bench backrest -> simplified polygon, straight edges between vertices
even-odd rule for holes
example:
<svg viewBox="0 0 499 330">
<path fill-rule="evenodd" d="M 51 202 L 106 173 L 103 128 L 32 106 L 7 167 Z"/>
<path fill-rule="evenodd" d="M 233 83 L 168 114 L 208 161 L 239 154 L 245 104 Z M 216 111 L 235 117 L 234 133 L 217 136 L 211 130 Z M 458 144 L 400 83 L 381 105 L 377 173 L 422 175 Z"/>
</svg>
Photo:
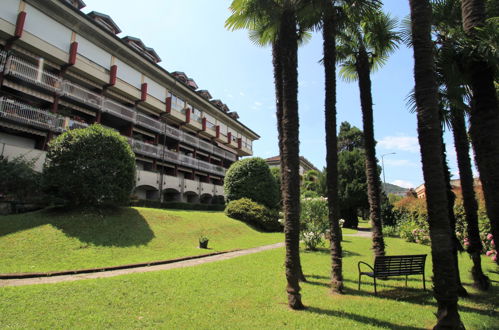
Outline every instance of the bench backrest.
<svg viewBox="0 0 499 330">
<path fill-rule="evenodd" d="M 375 259 L 374 268 L 374 272 L 376 276 L 385 276 L 408 275 L 423 274 L 425 266 L 426 254 L 422 255 L 406 255 L 384 256 L 377 256 Z"/>
</svg>

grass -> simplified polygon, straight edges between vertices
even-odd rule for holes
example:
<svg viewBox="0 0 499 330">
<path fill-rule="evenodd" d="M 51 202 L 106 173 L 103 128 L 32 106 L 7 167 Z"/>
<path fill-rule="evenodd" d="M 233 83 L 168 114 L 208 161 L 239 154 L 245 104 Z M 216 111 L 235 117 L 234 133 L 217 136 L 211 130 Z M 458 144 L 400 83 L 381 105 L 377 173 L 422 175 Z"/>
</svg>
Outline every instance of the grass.
<svg viewBox="0 0 499 330">
<path fill-rule="evenodd" d="M 393 329 L 424 329 L 432 327 L 435 323 L 436 303 L 430 291 L 423 291 L 420 276 L 410 277 L 409 288 L 404 288 L 404 279 L 379 282 L 379 295 L 374 297 L 372 281 L 366 279 L 360 291 L 357 290 L 357 262 L 361 260 L 372 262 L 369 238 L 347 237 L 343 243 L 345 254 L 343 259 L 346 290 L 346 296 L 331 295 L 327 287 L 330 270 L 330 256 L 326 249 L 316 252 L 302 252 L 303 268 L 309 282 L 302 284 L 302 299 L 308 309 L 304 311 L 290 311 L 286 304 L 285 284 L 283 263 L 285 250 L 279 249 L 194 267 L 160 272 L 128 275 L 112 278 L 45 285 L 0 288 L 0 324 L 8 328 L 203 328 L 271 329 L 275 328 L 310 329 Z M 494 282 L 493 292 L 478 293 L 470 287 L 469 272 L 471 262 L 464 253 L 460 258 L 462 280 L 472 296 L 467 299 L 460 299 L 460 315 L 467 329 L 497 329 L 497 303 L 499 274 L 495 265 L 488 258 L 483 260 L 485 270 Z M 429 247 L 405 242 L 399 239 L 387 238 L 388 254 L 429 253 Z M 427 287 L 431 288 L 431 257 L 426 268 Z"/>
<path fill-rule="evenodd" d="M 68 213 L 52 211 L 43 211 L 18 215 L 0 216 L 0 273 L 31 272 L 39 272 L 109 266 L 168 259 L 226 250 L 254 247 L 283 241 L 283 234 L 258 232 L 244 223 L 226 217 L 222 212 L 165 210 L 145 208 L 123 208 L 110 214 L 82 213 Z M 209 238 L 209 250 L 198 249 L 198 239 L 202 234 Z"/>
</svg>

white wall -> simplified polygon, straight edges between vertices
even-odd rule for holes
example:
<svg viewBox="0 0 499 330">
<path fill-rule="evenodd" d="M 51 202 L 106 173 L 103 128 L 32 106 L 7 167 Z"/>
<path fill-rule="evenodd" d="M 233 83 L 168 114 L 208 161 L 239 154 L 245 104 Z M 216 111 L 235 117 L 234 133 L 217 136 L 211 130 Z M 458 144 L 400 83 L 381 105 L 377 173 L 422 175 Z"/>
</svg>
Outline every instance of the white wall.
<svg viewBox="0 0 499 330">
<path fill-rule="evenodd" d="M 35 147 L 35 141 L 36 140 L 23 137 L 13 135 L 1 132 L 0 133 L 0 148 L 2 147 L 1 144 L 5 143 L 10 145 L 17 146 L 30 149 L 34 149 Z"/>
<path fill-rule="evenodd" d="M 145 77 L 145 81 L 148 85 L 148 93 L 159 100 L 164 102 L 164 101 L 166 97 L 166 88 L 160 85 L 160 84 L 153 80 L 147 77 Z"/>
<path fill-rule="evenodd" d="M 64 51 L 69 53 L 72 31 L 35 8 L 27 4 L 26 7 L 26 11 L 27 15 L 24 29 L 43 40 Z"/>
<path fill-rule="evenodd" d="M 1 18 L 13 24 L 15 24 L 16 23 L 19 10 L 19 6 L 20 0 L 0 0 L 0 18 Z"/>
<path fill-rule="evenodd" d="M 116 59 L 116 64 L 118 68 L 117 71 L 117 77 L 131 85 L 139 89 L 141 88 L 141 86 L 142 74 L 138 71 L 118 59 Z"/>
<path fill-rule="evenodd" d="M 76 41 L 78 42 L 78 53 L 93 62 L 107 69 L 111 68 L 110 67 L 111 61 L 111 54 L 108 53 L 81 36 L 77 35 Z"/>
</svg>

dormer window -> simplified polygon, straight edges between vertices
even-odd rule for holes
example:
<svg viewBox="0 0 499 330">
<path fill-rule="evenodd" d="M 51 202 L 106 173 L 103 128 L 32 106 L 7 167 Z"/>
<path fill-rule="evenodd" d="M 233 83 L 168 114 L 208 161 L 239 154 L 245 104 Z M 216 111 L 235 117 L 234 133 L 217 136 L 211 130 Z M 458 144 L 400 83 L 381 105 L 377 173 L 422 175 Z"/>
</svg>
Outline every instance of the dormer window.
<svg viewBox="0 0 499 330">
<path fill-rule="evenodd" d="M 105 29 L 115 35 L 121 33 L 121 30 L 111 18 L 111 17 L 105 14 L 94 11 L 92 11 L 87 15 L 91 18 L 98 24 Z"/>
<path fill-rule="evenodd" d="M 184 83 L 187 83 L 188 79 L 188 78 L 184 72 L 176 71 L 172 73 L 173 76 L 179 80 Z"/>
<path fill-rule="evenodd" d="M 206 90 L 198 90 L 197 93 L 198 93 L 204 98 L 208 100 L 210 100 L 212 97 L 210 93 Z"/>
<path fill-rule="evenodd" d="M 143 56 L 149 60 L 155 63 L 157 63 L 161 61 L 161 60 L 154 50 L 154 49 L 145 46 L 143 42 L 138 38 L 127 36 L 122 39 L 129 45 L 129 46 L 137 51 Z"/>
<path fill-rule="evenodd" d="M 62 0 L 65 2 L 69 4 L 75 8 L 79 10 L 85 7 L 87 5 L 81 0 Z"/>
<path fill-rule="evenodd" d="M 192 78 L 188 78 L 187 81 L 187 85 L 194 90 L 198 89 L 198 85 L 196 83 Z"/>
</svg>

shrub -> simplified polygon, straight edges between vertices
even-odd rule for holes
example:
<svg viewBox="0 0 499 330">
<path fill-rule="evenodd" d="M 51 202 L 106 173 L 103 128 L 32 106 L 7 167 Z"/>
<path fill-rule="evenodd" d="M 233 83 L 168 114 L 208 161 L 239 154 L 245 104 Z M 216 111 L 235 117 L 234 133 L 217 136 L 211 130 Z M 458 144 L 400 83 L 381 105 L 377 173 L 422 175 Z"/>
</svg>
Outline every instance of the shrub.
<svg viewBox="0 0 499 330">
<path fill-rule="evenodd" d="M 243 198 L 248 198 L 271 209 L 276 208 L 279 202 L 279 188 L 274 177 L 271 173 L 268 166 L 262 158 L 248 158 L 235 162 L 228 170 L 224 182 L 224 188 L 227 201 L 234 201 Z"/>
<path fill-rule="evenodd" d="M 323 239 L 329 227 L 328 216 L 328 210 L 327 199 L 322 197 L 318 197 L 316 198 L 305 198 L 301 201 L 300 230 L 300 237 L 304 242 L 308 250 L 316 250 L 318 245 L 323 245 L 324 241 Z"/>
<path fill-rule="evenodd" d="M 135 156 L 126 139 L 113 130 L 105 128 L 100 125 L 93 125 L 83 129 L 77 129 L 65 132 L 50 142 L 44 169 L 43 185 L 46 192 L 56 200 L 72 206 L 95 207 L 106 205 L 120 205 L 128 203 L 131 192 L 134 186 L 135 168 Z"/>
<path fill-rule="evenodd" d="M 229 202 L 225 210 L 226 215 L 232 218 L 242 221 L 266 231 L 281 231 L 281 226 L 278 220 L 278 211 L 270 209 L 263 205 L 257 203 L 248 198 L 242 198 L 240 199 Z"/>
<path fill-rule="evenodd" d="M 29 161 L 21 156 L 10 160 L 7 158 L 0 158 L 0 196 L 8 200 L 13 200 L 26 202 L 30 202 L 39 198 L 40 194 L 40 174 L 33 170 L 35 159 Z"/>
</svg>

